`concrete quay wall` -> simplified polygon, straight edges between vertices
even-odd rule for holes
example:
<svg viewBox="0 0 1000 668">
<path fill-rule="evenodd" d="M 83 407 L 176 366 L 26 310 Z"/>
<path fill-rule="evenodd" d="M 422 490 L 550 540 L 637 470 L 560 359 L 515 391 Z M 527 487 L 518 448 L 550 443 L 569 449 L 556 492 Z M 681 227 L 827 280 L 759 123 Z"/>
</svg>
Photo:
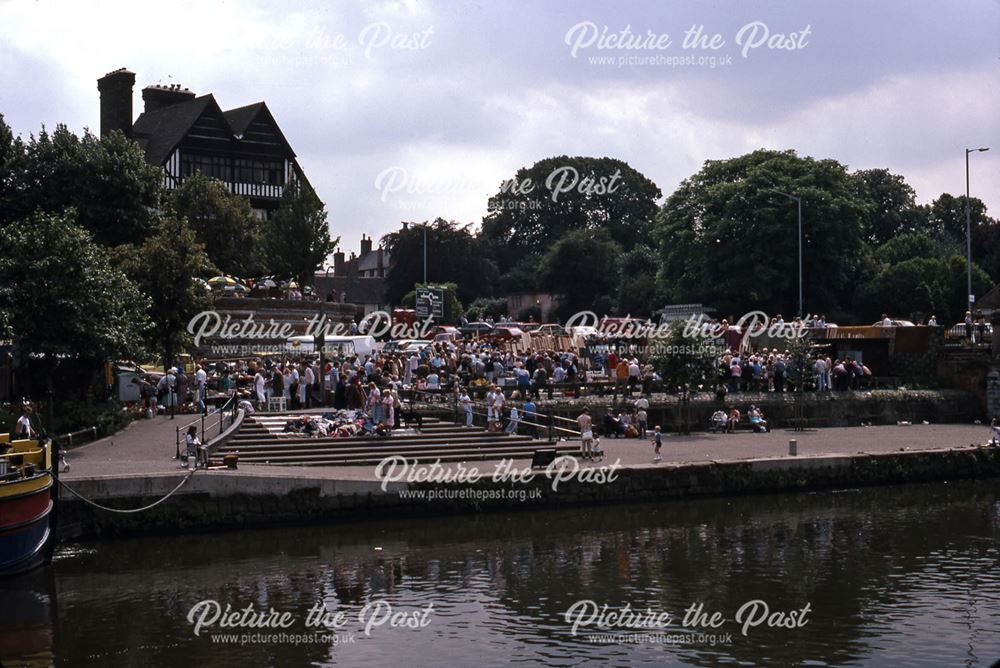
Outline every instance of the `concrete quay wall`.
<svg viewBox="0 0 1000 668">
<path fill-rule="evenodd" d="M 311 523 L 331 523 L 393 517 L 443 515 L 489 511 L 512 511 L 555 506 L 661 501 L 702 496 L 786 492 L 972 478 L 1000 477 L 1000 447 L 964 447 L 948 449 L 888 452 L 884 453 L 698 462 L 678 465 L 640 466 L 616 470 L 614 481 L 603 484 L 575 479 L 559 483 L 557 491 L 541 469 L 530 483 L 495 483 L 487 478 L 493 465 L 481 465 L 486 478 L 474 484 L 389 483 L 383 491 L 381 481 L 255 473 L 250 470 L 198 472 L 168 500 L 147 511 L 129 514 L 112 513 L 91 507 L 63 490 L 58 512 L 58 534 L 65 539 L 114 537 L 153 533 L 173 533 Z M 161 498 L 176 486 L 187 472 L 160 475 L 77 478 L 70 484 L 77 492 L 104 505 L 119 508 L 137 508 Z M 440 497 L 432 501 L 400 494 L 404 490 L 432 490 Z"/>
</svg>

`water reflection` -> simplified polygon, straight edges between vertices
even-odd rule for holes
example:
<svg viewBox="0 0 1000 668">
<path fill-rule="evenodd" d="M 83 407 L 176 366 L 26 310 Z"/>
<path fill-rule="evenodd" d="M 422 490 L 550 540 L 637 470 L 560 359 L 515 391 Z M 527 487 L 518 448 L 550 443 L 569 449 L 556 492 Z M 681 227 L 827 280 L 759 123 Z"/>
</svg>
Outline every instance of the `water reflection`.
<svg viewBox="0 0 1000 668">
<path fill-rule="evenodd" d="M 997 482 L 971 482 L 800 495 L 764 496 L 465 517 L 139 539 L 62 547 L 50 572 L 57 664 L 227 665 L 241 661 L 256 665 L 395 665 L 493 665 L 503 663 L 578 665 L 599 661 L 607 665 L 870 665 L 985 666 L 1000 657 L 1000 552 L 1000 511 Z M 609 605 L 683 613 L 693 602 L 731 618 L 742 603 L 760 598 L 776 611 L 812 606 L 807 625 L 797 629 L 752 628 L 745 638 L 731 621 L 723 629 L 734 634 L 731 645 L 600 644 L 572 633 L 562 614 L 581 598 Z M 300 623 L 317 602 L 347 613 L 353 642 L 221 644 L 205 634 L 196 638 L 185 616 L 194 604 L 207 598 L 232 607 L 292 611 Z M 432 624 L 422 629 L 377 627 L 367 637 L 356 614 L 372 600 L 386 600 L 397 610 L 411 611 L 433 603 Z"/>
</svg>

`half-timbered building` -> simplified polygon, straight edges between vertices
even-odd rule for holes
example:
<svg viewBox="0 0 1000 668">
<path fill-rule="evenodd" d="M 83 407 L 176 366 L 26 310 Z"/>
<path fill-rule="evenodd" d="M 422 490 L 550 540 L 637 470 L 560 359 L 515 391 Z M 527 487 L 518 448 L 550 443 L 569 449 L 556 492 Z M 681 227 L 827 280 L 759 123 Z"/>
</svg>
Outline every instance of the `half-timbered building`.
<svg viewBox="0 0 1000 668">
<path fill-rule="evenodd" d="M 284 189 L 291 182 L 305 179 L 296 160 L 296 156 L 265 103 L 259 102 L 227 111 L 222 109 L 212 94 L 199 95 L 179 85 L 151 85 L 142 90 L 143 110 L 133 122 L 132 103 L 135 74 L 123 68 L 107 74 L 98 80 L 101 104 L 101 136 L 117 129 L 138 142 L 145 152 L 147 161 L 164 169 L 164 184 L 167 189 L 177 188 L 186 176 L 199 172 L 224 182 L 231 192 L 247 197 L 257 215 L 265 219 L 277 208 Z"/>
</svg>

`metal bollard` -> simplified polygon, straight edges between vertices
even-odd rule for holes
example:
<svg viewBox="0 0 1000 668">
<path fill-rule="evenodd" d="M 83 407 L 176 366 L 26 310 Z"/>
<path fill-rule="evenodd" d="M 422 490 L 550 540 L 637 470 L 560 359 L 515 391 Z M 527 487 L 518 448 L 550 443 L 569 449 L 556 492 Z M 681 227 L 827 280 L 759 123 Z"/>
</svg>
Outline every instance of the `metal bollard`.
<svg viewBox="0 0 1000 668">
<path fill-rule="evenodd" d="M 793 439 L 789 441 L 788 454 L 791 456 L 797 456 L 797 440 Z"/>
</svg>

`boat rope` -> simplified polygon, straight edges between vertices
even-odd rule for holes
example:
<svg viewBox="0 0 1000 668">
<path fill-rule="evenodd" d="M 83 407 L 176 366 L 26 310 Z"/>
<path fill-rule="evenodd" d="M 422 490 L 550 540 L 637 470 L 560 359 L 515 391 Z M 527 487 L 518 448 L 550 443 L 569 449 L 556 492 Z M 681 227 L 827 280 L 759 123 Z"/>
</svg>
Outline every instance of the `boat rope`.
<svg viewBox="0 0 1000 668">
<path fill-rule="evenodd" d="M 165 501 L 187 483 L 197 469 L 192 469 L 182 479 L 172 490 L 163 497 L 156 501 L 143 507 L 131 509 L 122 509 L 107 507 L 85 497 L 67 485 L 60 478 L 58 482 L 62 487 L 84 502 L 94 507 L 105 511 L 125 514 L 136 513 L 151 509 Z"/>
</svg>

